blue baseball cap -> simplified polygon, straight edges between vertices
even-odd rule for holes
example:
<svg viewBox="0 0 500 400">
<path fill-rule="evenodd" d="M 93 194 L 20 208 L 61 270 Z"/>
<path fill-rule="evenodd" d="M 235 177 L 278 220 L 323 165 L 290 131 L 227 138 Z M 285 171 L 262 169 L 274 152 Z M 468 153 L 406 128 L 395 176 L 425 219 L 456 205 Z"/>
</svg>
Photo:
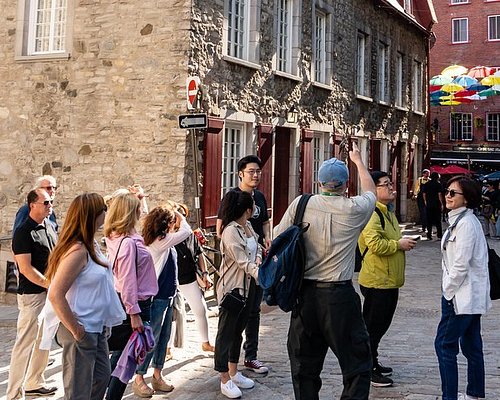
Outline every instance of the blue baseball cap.
<svg viewBox="0 0 500 400">
<path fill-rule="evenodd" d="M 342 161 L 335 158 L 331 158 L 323 162 L 318 172 L 318 179 L 321 184 L 328 187 L 333 188 L 337 188 L 347 183 L 349 177 L 349 173 L 346 164 Z"/>
</svg>

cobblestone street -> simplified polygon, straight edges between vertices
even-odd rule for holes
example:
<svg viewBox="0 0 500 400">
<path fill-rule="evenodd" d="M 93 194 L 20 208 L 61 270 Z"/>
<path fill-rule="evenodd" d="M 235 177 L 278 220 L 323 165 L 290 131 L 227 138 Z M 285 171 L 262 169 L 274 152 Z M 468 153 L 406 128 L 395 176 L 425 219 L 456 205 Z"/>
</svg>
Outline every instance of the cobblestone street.
<svg viewBox="0 0 500 400">
<path fill-rule="evenodd" d="M 440 395 L 440 382 L 433 341 L 440 314 L 440 284 L 441 276 L 439 242 L 421 241 L 414 252 L 408 253 L 407 280 L 400 293 L 400 301 L 391 329 L 381 343 L 380 354 L 381 362 L 394 368 L 394 387 L 379 389 L 371 388 L 370 399 L 436 400 Z M 244 374 L 256 379 L 255 389 L 243 390 L 243 399 L 263 400 L 274 399 L 293 399 L 290 371 L 286 348 L 286 339 L 289 315 L 277 310 L 268 310 L 262 317 L 259 359 L 271 368 L 267 376 L 262 376 L 249 372 Z M 176 387 L 173 393 L 154 396 L 152 400 L 162 398 L 184 400 L 226 398 L 220 394 L 218 374 L 213 370 L 213 357 L 201 352 L 194 323 L 191 317 L 187 327 L 186 345 L 184 349 L 174 349 L 174 359 L 166 363 L 164 374 Z M 486 399 L 491 400 L 500 400 L 500 353 L 498 349 L 500 342 L 500 301 L 495 301 L 492 310 L 482 320 L 486 373 Z M 0 392 L 4 398 L 9 369 L 10 353 L 15 335 L 15 321 L 16 313 L 14 307 L 1 307 L 0 330 L 2 351 L 0 355 Z M 321 399 L 339 399 L 342 388 L 342 378 L 335 357 L 330 353 L 327 358 L 322 375 L 323 385 L 320 395 Z M 54 348 L 50 355 L 57 361 L 47 369 L 48 383 L 60 387 L 53 399 L 63 399 L 61 364 L 61 348 Z M 460 390 L 464 391 L 465 359 L 459 355 L 460 381 Z M 215 339 L 217 318 L 210 318 L 211 340 Z M 490 245 L 500 252 L 500 242 L 489 241 Z M 125 398 L 134 398 L 129 385 Z"/>
</svg>

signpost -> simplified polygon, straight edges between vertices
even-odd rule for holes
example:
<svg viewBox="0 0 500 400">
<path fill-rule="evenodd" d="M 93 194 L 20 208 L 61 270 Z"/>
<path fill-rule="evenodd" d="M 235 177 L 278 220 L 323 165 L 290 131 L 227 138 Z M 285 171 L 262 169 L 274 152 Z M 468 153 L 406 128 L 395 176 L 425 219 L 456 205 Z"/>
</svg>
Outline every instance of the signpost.
<svg viewBox="0 0 500 400">
<path fill-rule="evenodd" d="M 202 129 L 207 127 L 207 114 L 201 113 L 197 114 L 189 114 L 179 115 L 178 119 L 179 123 L 179 128 L 184 129 Z"/>
</svg>

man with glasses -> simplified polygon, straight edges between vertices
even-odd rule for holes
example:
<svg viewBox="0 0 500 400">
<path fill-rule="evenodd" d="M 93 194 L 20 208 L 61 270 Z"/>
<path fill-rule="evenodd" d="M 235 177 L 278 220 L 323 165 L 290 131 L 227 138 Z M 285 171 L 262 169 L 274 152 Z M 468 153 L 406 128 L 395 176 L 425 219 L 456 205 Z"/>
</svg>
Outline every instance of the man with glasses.
<svg viewBox="0 0 500 400">
<path fill-rule="evenodd" d="M 377 208 L 381 215 L 374 211 L 366 226 L 360 234 L 358 243 L 361 253 L 365 254 L 358 280 L 361 292 L 364 297 L 363 315 L 370 338 L 370 345 L 373 365 L 371 376 L 371 384 L 375 387 L 391 386 L 394 382 L 387 376 L 392 374 L 392 368 L 383 366 L 378 360 L 378 349 L 380 341 L 390 327 L 398 303 L 399 288 L 404 284 L 405 274 L 405 252 L 415 247 L 416 241 L 409 238 L 402 238 L 399 223 L 394 213 L 394 202 L 396 198 L 396 193 L 393 189 L 393 185 L 387 173 L 382 171 L 375 171 L 370 174 L 376 186 Z"/>
<path fill-rule="evenodd" d="M 45 175 L 37 178 L 34 183 L 33 190 L 38 189 L 42 189 L 46 191 L 49 195 L 52 201 L 54 200 L 56 191 L 57 189 L 56 180 L 53 176 L 49 175 Z M 22 223 L 26 221 L 29 213 L 29 208 L 26 203 L 20 207 L 16 214 L 15 221 L 13 227 L 13 234 Z M 58 227 L 55 214 L 53 210 L 49 217 L 49 219 L 53 224 L 56 231 L 57 231 Z"/>
<path fill-rule="evenodd" d="M 230 190 L 243 191 L 249 192 L 253 196 L 255 203 L 255 208 L 253 216 L 249 219 L 254 230 L 259 236 L 259 242 L 266 250 L 269 248 L 271 241 L 269 216 L 267 210 L 267 202 L 263 193 L 257 189 L 261 179 L 262 171 L 262 163 L 259 157 L 253 155 L 249 155 L 239 160 L 238 167 L 239 186 Z M 245 367 L 253 372 L 263 374 L 268 372 L 268 368 L 261 363 L 257 358 L 258 343 L 260 322 L 260 308 L 263 296 L 263 291 L 252 278 L 252 285 L 256 285 L 256 291 L 255 302 L 251 306 L 249 319 L 245 331 L 245 341 L 244 345 L 245 357 Z M 219 237 L 222 220 L 219 208 L 217 223 L 217 233 Z"/>
<path fill-rule="evenodd" d="M 22 398 L 26 395 L 37 396 L 47 396 L 55 393 L 57 387 L 45 387 L 45 381 L 43 375 L 48 359 L 48 351 L 39 349 L 39 344 L 41 337 L 41 331 L 38 321 L 38 317 L 45 303 L 49 283 L 44 275 L 47 265 L 48 258 L 57 241 L 57 235 L 53 225 L 48 218 L 52 211 L 52 198 L 45 189 L 37 189 L 29 192 L 27 199 L 29 214 L 26 220 L 15 230 L 12 242 L 12 248 L 19 271 L 19 281 L 17 301 L 19 310 L 16 339 L 12 352 L 6 396 L 8 400 Z"/>
</svg>

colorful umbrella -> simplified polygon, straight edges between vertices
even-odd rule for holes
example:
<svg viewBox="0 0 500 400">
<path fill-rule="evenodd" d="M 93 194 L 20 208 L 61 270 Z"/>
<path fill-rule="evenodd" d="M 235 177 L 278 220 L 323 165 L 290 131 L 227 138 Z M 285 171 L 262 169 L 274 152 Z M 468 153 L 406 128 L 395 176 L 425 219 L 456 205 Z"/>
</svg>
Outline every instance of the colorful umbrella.
<svg viewBox="0 0 500 400">
<path fill-rule="evenodd" d="M 448 93 L 441 90 L 436 90 L 438 91 L 431 92 L 430 95 L 430 99 L 433 100 L 438 99 L 443 96 L 446 96 Z"/>
<path fill-rule="evenodd" d="M 466 90 L 458 92 L 454 95 L 456 99 L 461 98 L 475 95 L 476 93 L 476 91 L 472 90 Z"/>
<path fill-rule="evenodd" d="M 442 86 L 441 90 L 447 92 L 447 93 L 451 93 L 453 94 L 464 90 L 464 87 L 458 84 L 454 83 L 449 83 Z"/>
<path fill-rule="evenodd" d="M 470 69 L 467 75 L 476 79 L 482 79 L 492 74 L 493 70 L 492 68 L 483 66 L 477 66 Z"/>
<path fill-rule="evenodd" d="M 500 76 L 491 75 L 487 77 L 482 79 L 481 82 L 482 85 L 491 86 L 495 85 L 500 84 Z"/>
<path fill-rule="evenodd" d="M 451 106 L 455 105 L 459 105 L 462 103 L 459 101 L 452 100 L 448 100 L 446 101 L 440 101 L 440 103 L 438 104 L 442 105 Z"/>
<path fill-rule="evenodd" d="M 442 85 L 430 85 L 429 88 L 429 92 L 432 93 L 432 92 L 440 90 L 440 89 Z"/>
<path fill-rule="evenodd" d="M 490 89 L 484 90 L 480 92 L 479 93 L 480 96 L 485 97 L 489 97 L 493 96 L 498 95 L 500 94 L 500 91 L 499 90 L 495 90 L 491 88 Z"/>
<path fill-rule="evenodd" d="M 492 75 L 495 76 L 500 76 L 500 70 L 498 70 Z"/>
<path fill-rule="evenodd" d="M 458 65 L 455 64 L 445 68 L 445 69 L 441 71 L 441 75 L 447 76 L 448 77 L 452 77 L 452 78 L 460 75 L 464 75 L 469 71 L 465 67 Z"/>
<path fill-rule="evenodd" d="M 485 90 L 489 88 L 489 86 L 479 84 L 475 84 L 470 86 L 466 89 L 469 90 L 478 92 L 484 90 Z"/>
<path fill-rule="evenodd" d="M 452 83 L 455 83 L 464 87 L 465 88 L 478 83 L 478 80 L 467 75 L 460 75 L 453 79 Z"/>
<path fill-rule="evenodd" d="M 429 84 L 435 86 L 441 86 L 445 84 L 450 83 L 452 82 L 452 78 L 448 76 L 438 75 L 431 77 Z"/>
</svg>

